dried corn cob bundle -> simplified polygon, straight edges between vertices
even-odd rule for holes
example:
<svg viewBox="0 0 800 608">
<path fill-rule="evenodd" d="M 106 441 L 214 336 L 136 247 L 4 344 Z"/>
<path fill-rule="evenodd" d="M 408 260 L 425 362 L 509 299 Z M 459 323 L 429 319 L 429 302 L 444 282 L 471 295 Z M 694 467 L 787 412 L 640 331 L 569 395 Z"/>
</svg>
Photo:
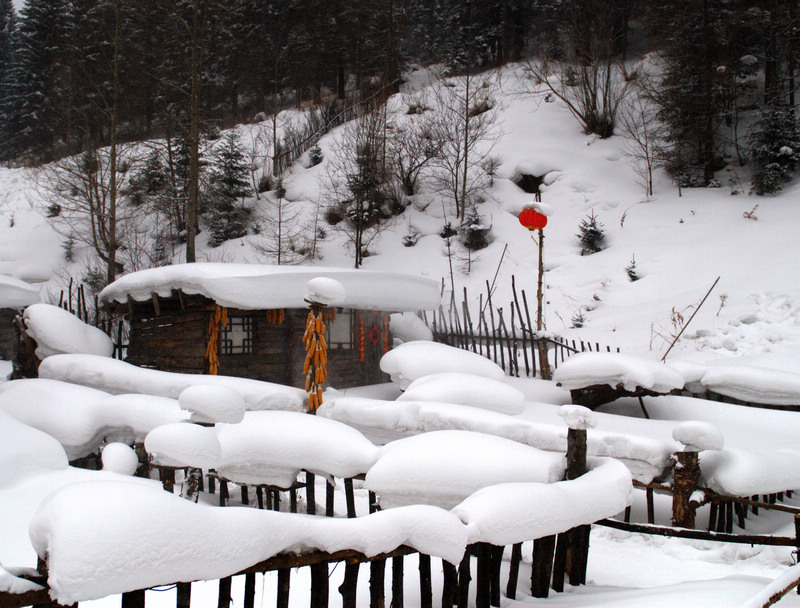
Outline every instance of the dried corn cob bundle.
<svg viewBox="0 0 800 608">
<path fill-rule="evenodd" d="M 306 357 L 304 363 L 303 371 L 305 378 L 305 389 L 309 396 L 309 412 L 315 413 L 322 401 L 322 387 L 327 378 L 327 346 L 325 338 L 325 327 L 323 319 L 324 308 L 313 304 L 308 315 L 306 328 L 303 337 L 306 348 Z"/>
</svg>

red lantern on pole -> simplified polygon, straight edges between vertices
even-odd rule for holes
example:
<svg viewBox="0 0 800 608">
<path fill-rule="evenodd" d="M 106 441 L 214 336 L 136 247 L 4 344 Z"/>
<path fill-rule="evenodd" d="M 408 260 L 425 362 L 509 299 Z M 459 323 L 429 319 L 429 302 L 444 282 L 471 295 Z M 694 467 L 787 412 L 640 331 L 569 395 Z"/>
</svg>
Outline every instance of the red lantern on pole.
<svg viewBox="0 0 800 608">
<path fill-rule="evenodd" d="M 530 231 L 543 228 L 547 225 L 547 217 L 534 209 L 526 206 L 519 215 L 519 222 Z"/>
</svg>

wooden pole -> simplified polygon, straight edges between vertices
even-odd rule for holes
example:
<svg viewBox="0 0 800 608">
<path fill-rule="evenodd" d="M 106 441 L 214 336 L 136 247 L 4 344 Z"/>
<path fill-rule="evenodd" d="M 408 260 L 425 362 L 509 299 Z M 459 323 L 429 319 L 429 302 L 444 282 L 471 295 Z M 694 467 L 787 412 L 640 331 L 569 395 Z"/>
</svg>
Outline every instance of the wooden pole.
<svg viewBox="0 0 800 608">
<path fill-rule="evenodd" d="M 691 529 L 695 528 L 695 508 L 690 503 L 690 497 L 697 488 L 700 475 L 698 452 L 693 451 L 676 452 L 677 464 L 674 468 L 673 481 L 672 522 L 673 526 Z"/>
<path fill-rule="evenodd" d="M 419 556 L 420 593 L 420 604 L 421 608 L 432 608 L 432 594 L 431 571 L 431 559 L 429 555 L 420 553 Z"/>
<path fill-rule="evenodd" d="M 508 580 L 506 590 L 506 596 L 511 599 L 516 599 L 516 595 L 519 573 L 519 569 L 522 557 L 522 546 L 520 542 L 512 546 L 512 550 L 510 563 Z"/>
<path fill-rule="evenodd" d="M 539 598 L 547 598 L 549 594 L 550 581 L 553 568 L 554 555 L 556 542 L 556 536 L 553 535 L 534 540 L 532 560 L 531 583 L 531 596 Z"/>
</svg>

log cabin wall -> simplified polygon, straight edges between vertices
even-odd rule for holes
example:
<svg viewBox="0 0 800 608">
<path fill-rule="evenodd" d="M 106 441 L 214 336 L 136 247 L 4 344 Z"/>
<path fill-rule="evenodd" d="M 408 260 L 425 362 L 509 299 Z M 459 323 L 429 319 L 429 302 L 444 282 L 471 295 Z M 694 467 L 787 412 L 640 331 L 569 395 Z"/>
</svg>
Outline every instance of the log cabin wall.
<svg viewBox="0 0 800 608">
<path fill-rule="evenodd" d="M 220 329 L 218 337 L 219 374 L 268 381 L 302 388 L 304 384 L 303 367 L 305 352 L 302 340 L 308 313 L 307 309 L 286 309 L 281 323 L 269 319 L 266 311 L 239 310 L 230 308 L 227 312 L 228 326 Z M 158 311 L 153 301 L 131 303 L 128 311 L 131 321 L 130 337 L 126 361 L 138 366 L 183 373 L 209 373 L 206 358 L 209 323 L 216 309 L 214 302 L 204 297 L 182 295 L 182 297 L 157 298 Z M 385 349 L 391 342 L 385 331 L 388 312 L 339 310 L 335 320 L 326 323 L 329 344 L 327 387 L 344 388 L 389 381 L 388 376 L 380 371 L 379 363 Z M 363 341 L 359 336 L 359 315 L 363 320 Z"/>
<path fill-rule="evenodd" d="M 13 321 L 18 311 L 11 309 L 0 309 L 0 360 L 11 361 L 13 356 L 14 348 L 14 338 Z"/>
</svg>

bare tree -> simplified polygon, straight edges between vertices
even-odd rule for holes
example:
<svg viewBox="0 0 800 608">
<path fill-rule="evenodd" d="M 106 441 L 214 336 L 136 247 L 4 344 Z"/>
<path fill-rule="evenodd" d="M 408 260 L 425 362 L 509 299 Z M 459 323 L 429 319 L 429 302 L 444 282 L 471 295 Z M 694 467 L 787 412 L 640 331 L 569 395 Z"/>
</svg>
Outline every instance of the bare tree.
<svg viewBox="0 0 800 608">
<path fill-rule="evenodd" d="M 653 196 L 653 174 L 660 152 L 660 142 L 662 138 L 661 128 L 657 120 L 658 107 L 653 103 L 643 91 L 636 91 L 629 95 L 627 100 L 620 109 L 619 120 L 622 134 L 625 138 L 626 151 L 635 161 L 634 169 L 648 197 Z"/>
<path fill-rule="evenodd" d="M 327 202 L 326 219 L 337 230 L 346 235 L 354 251 L 354 264 L 356 268 L 360 267 L 371 243 L 383 229 L 386 221 L 393 215 L 387 163 L 386 136 L 386 106 L 381 103 L 368 108 L 363 115 L 346 125 L 342 136 L 332 152 L 322 184 L 323 195 Z"/>
<path fill-rule="evenodd" d="M 434 181 L 440 191 L 446 194 L 452 199 L 458 220 L 463 220 L 469 205 L 477 192 L 486 186 L 487 176 L 482 166 L 494 143 L 494 127 L 495 115 L 491 93 L 491 75 L 474 75 L 468 72 L 460 77 L 439 80 L 434 88 L 435 110 L 429 118 L 427 127 L 433 141 L 437 142 L 439 152 L 435 160 Z"/>
<path fill-rule="evenodd" d="M 118 145 L 112 148 L 90 149 L 78 155 L 64 158 L 43 168 L 39 174 L 38 187 L 47 206 L 46 214 L 56 230 L 69 239 L 89 245 L 107 267 L 106 280 L 112 280 L 116 274 L 123 271 L 124 267 L 117 257 L 118 250 L 125 247 L 127 236 L 126 230 L 139 213 L 139 208 L 123 203 L 123 195 L 135 160 L 130 147 L 123 149 Z"/>
<path fill-rule="evenodd" d="M 304 260 L 306 256 L 301 252 L 304 230 L 300 223 L 300 212 L 292 207 L 292 203 L 285 198 L 286 192 L 281 179 L 277 180 L 273 196 L 259 216 L 257 220 L 262 226 L 258 239 L 253 240 L 254 249 L 257 255 L 266 261 L 280 265 L 298 264 Z"/>
</svg>

